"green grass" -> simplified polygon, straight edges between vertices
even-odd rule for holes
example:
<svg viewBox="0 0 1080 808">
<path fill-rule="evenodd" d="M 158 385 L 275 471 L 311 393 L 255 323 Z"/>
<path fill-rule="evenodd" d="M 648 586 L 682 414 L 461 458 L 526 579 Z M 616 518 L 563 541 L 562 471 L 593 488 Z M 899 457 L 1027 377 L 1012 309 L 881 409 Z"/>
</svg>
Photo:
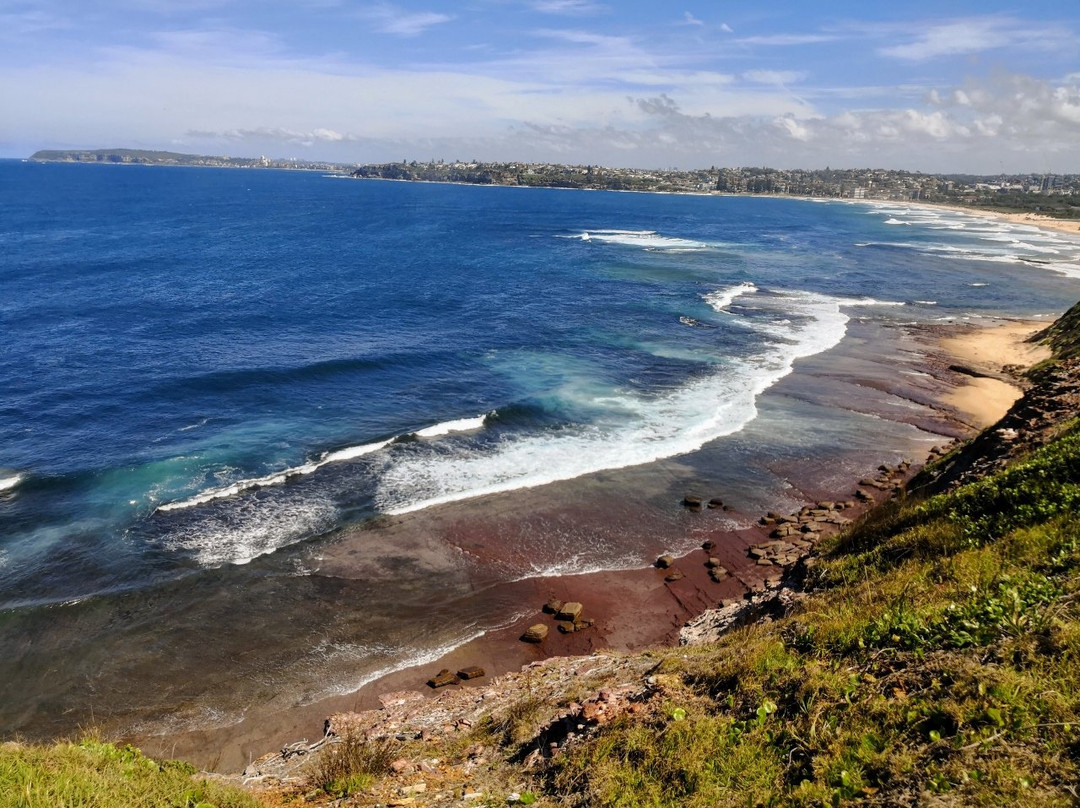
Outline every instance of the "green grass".
<svg viewBox="0 0 1080 808">
<path fill-rule="evenodd" d="M 787 619 L 734 631 L 715 645 L 667 651 L 657 671 L 677 686 L 665 689 L 665 704 L 648 716 L 611 726 L 552 764 L 550 794 L 583 806 L 808 806 L 922 804 L 935 794 L 955 805 L 1075 806 L 1080 754 L 1080 429 L 1075 428 L 1000 474 L 924 501 L 900 501 L 878 509 L 838 540 L 817 571 L 818 591 Z"/>
<path fill-rule="evenodd" d="M 363 793 L 380 777 L 390 772 L 397 746 L 390 741 L 368 741 L 353 735 L 347 735 L 338 742 L 328 747 L 315 758 L 310 774 L 310 782 L 313 787 L 337 798 L 343 798 Z"/>
<path fill-rule="evenodd" d="M 156 762 L 130 746 L 119 746 L 89 738 L 77 743 L 59 743 L 52 745 L 29 745 L 10 743 L 0 745 L 0 808 L 159 808 L 256 808 L 262 804 L 245 792 L 199 777 L 190 765 L 174 761 Z"/>
</svg>

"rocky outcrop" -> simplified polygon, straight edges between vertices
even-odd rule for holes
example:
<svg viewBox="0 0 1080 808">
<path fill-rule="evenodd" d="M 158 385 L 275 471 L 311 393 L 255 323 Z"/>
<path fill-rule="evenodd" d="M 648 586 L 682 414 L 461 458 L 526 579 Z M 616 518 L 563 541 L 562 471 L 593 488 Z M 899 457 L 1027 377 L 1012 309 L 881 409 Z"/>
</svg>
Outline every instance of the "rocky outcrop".
<svg viewBox="0 0 1080 808">
<path fill-rule="evenodd" d="M 1032 384 L 1013 405 L 1002 419 L 964 446 L 950 453 L 941 453 L 931 459 L 938 461 L 924 470 L 912 483 L 912 489 L 934 493 L 949 490 L 1003 469 L 1013 461 L 1045 445 L 1069 423 L 1080 416 L 1080 357 L 1056 361 L 1032 374 Z"/>
</svg>

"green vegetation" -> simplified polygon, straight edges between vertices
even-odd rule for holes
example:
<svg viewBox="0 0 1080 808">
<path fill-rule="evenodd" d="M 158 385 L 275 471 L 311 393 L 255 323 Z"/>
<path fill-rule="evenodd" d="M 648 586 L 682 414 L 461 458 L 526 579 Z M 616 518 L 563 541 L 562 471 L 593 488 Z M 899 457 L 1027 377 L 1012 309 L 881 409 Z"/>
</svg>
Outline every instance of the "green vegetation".
<svg viewBox="0 0 1080 808">
<path fill-rule="evenodd" d="M 1080 357 L 1080 303 L 1071 308 L 1048 328 L 1035 336 L 1039 339 L 1047 341 L 1053 350 L 1054 358 L 1051 362 L 1072 359 Z"/>
<path fill-rule="evenodd" d="M 88 737 L 79 743 L 59 743 L 49 746 L 6 743 L 0 746 L 0 808 L 147 808 L 256 808 L 262 804 L 245 792 L 199 777 L 190 765 L 174 761 L 155 762 L 131 746 L 119 746 Z"/>
<path fill-rule="evenodd" d="M 311 786 L 337 798 L 342 798 L 364 792 L 379 778 L 388 773 L 396 751 L 395 745 L 386 741 L 368 741 L 353 735 L 347 735 L 338 743 L 333 745 L 316 758 L 310 774 Z"/>
<path fill-rule="evenodd" d="M 577 804 L 603 806 L 832 806 L 857 803 L 887 805 L 922 803 L 930 795 L 949 795 L 950 805 L 1075 806 L 1080 737 L 1080 427 L 1075 426 L 1057 440 L 1003 472 L 925 501 L 907 500 L 879 508 L 839 539 L 815 572 L 818 591 L 788 618 L 735 631 L 715 645 L 668 652 L 658 670 L 665 683 L 665 706 L 647 717 L 621 721 L 554 763 L 549 784 L 559 795 L 582 794 Z"/>
</svg>

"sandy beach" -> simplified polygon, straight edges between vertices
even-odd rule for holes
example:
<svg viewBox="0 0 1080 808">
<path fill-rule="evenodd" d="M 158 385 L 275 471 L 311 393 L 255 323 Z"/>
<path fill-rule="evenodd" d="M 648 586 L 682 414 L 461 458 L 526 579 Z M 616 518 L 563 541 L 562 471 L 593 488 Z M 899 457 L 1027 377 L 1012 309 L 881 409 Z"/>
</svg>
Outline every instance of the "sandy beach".
<svg viewBox="0 0 1080 808">
<path fill-rule="evenodd" d="M 1012 213 L 995 211 L 963 205 L 931 202 L 911 202 L 905 203 L 913 207 L 924 207 L 930 209 L 943 209 L 1020 225 L 1032 226 L 1042 229 L 1076 236 L 1080 234 L 1080 220 L 1070 219 L 1061 219 L 1033 212 L 1021 213 Z"/>
<path fill-rule="evenodd" d="M 941 343 L 944 353 L 955 358 L 957 365 L 980 375 L 968 375 L 966 383 L 944 396 L 944 402 L 966 415 L 970 425 L 982 429 L 999 420 L 1021 393 L 1014 376 L 1010 371 L 1031 366 L 1049 357 L 1049 347 L 1027 341 L 1047 326 L 1045 322 L 1029 321 L 1009 323 L 989 328 L 977 328 L 945 338 Z"/>
</svg>

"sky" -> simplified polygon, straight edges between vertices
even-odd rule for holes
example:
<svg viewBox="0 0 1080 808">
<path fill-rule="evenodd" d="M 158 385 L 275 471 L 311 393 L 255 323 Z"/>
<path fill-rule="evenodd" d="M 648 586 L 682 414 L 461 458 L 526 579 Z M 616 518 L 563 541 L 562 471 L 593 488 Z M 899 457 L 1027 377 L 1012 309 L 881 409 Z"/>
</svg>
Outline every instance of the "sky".
<svg viewBox="0 0 1080 808">
<path fill-rule="evenodd" d="M 395 3 L 343 0 L 0 0 L 0 156 L 24 157 L 41 148 L 130 148 L 357 163 L 428 159 L 551 162 L 646 168 L 706 168 L 712 166 L 768 166 L 780 168 L 891 168 L 940 173 L 1080 173 L 1080 0 L 848 2 L 744 2 L 557 0 L 399 0 Z"/>
</svg>

